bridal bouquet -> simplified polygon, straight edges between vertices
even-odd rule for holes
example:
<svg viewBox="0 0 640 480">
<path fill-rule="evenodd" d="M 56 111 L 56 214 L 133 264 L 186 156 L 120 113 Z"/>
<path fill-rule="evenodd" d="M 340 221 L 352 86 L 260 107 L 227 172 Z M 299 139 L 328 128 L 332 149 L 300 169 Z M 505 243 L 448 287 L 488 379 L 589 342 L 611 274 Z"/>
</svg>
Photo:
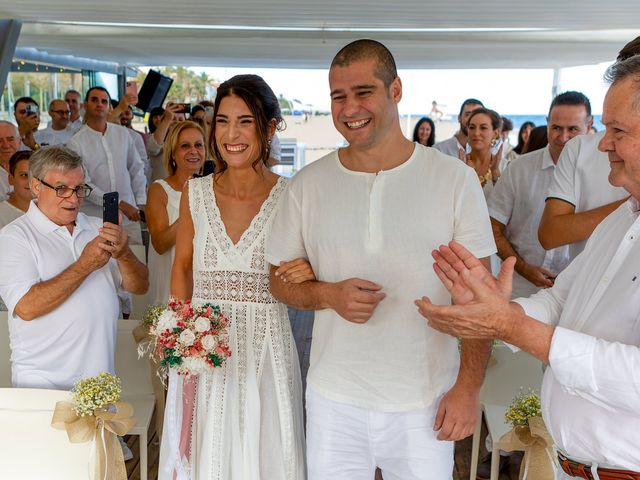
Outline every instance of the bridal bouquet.
<svg viewBox="0 0 640 480">
<path fill-rule="evenodd" d="M 160 359 L 160 363 L 163 367 L 175 369 L 179 373 L 184 375 L 203 373 L 212 368 L 222 366 L 231 353 L 228 342 L 228 320 L 221 312 L 219 307 L 208 303 L 198 306 L 191 305 L 190 301 L 182 302 L 172 298 L 165 307 L 154 312 L 153 319 L 149 331 L 151 339 L 152 353 Z"/>
</svg>

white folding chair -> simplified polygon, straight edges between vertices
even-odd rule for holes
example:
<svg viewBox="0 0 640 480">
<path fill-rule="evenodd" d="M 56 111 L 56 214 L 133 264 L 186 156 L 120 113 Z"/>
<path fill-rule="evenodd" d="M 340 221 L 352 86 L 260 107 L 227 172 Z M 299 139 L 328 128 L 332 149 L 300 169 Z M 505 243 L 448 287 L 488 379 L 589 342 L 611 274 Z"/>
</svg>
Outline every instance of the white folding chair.
<svg viewBox="0 0 640 480">
<path fill-rule="evenodd" d="M 543 378 L 542 363 L 531 355 L 522 351 L 514 352 L 501 342 L 498 342 L 493 351 L 493 357 L 497 360 L 496 364 L 488 368 L 480 394 L 481 409 L 473 436 L 470 480 L 475 480 L 476 476 L 479 452 L 482 417 L 483 412 L 486 422 L 488 431 L 495 443 L 504 434 L 510 430 L 511 426 L 505 423 L 504 416 L 514 397 L 519 393 L 522 387 L 526 391 L 532 389 L 539 393 Z M 490 480 L 497 480 L 499 475 L 499 450 L 493 448 Z"/>
<path fill-rule="evenodd" d="M 147 450 L 148 440 L 148 432 L 155 405 L 155 398 L 151 381 L 150 364 L 147 358 L 138 359 L 137 346 L 132 333 L 133 329 L 140 324 L 138 320 L 120 319 L 118 325 L 115 366 L 117 375 L 122 379 L 122 401 L 132 403 L 134 410 L 134 414 L 137 419 L 137 424 L 129 434 L 134 435 L 139 435 L 140 451 L 140 480 L 147 480 L 148 471 L 148 454 Z"/>
<path fill-rule="evenodd" d="M 132 295 L 132 305 L 131 318 L 136 318 L 138 319 L 143 317 L 144 313 L 151 301 L 150 292 L 140 295 Z M 142 263 L 147 264 L 146 255 L 146 250 L 144 245 L 130 245 L 131 250 Z"/>
<path fill-rule="evenodd" d="M 7 387 L 11 387 L 10 347 L 9 340 L 8 315 L 8 311 L 0 311 L 0 388 Z"/>
<path fill-rule="evenodd" d="M 94 442 L 71 443 L 65 431 L 51 428 L 51 420 L 57 401 L 70 401 L 70 395 L 68 391 L 38 389 L 0 388 L 0 459 L 0 479 L 41 479 L 54 480 L 89 479 L 93 468 L 91 452 Z"/>
</svg>

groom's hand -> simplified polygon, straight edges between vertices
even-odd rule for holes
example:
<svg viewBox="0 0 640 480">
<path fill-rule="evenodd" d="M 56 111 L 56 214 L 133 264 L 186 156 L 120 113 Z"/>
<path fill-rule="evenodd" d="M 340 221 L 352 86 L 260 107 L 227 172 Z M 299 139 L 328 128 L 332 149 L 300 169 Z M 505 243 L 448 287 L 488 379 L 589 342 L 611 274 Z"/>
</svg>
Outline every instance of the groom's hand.
<svg viewBox="0 0 640 480">
<path fill-rule="evenodd" d="M 437 440 L 448 441 L 454 441 L 461 440 L 473 434 L 475 430 L 479 408 L 479 390 L 460 386 L 456 383 L 443 397 L 440 402 L 433 427 L 434 431 L 438 431 Z"/>
<path fill-rule="evenodd" d="M 327 301 L 330 307 L 343 318 L 354 323 L 365 323 L 370 319 L 379 303 L 386 297 L 386 294 L 381 292 L 382 286 L 364 279 L 353 278 L 332 284 Z"/>
</svg>

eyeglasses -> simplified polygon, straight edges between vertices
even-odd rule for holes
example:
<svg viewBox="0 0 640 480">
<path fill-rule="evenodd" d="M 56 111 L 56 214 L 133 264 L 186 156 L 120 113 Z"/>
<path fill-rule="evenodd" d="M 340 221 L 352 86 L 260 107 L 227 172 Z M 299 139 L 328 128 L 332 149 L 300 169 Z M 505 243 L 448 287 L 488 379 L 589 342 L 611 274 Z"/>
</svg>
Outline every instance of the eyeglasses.
<svg viewBox="0 0 640 480">
<path fill-rule="evenodd" d="M 59 115 L 69 115 L 71 114 L 70 110 L 51 110 L 51 113 L 55 113 Z"/>
<path fill-rule="evenodd" d="M 42 184 L 54 190 L 55 190 L 57 197 L 64 198 L 69 198 L 75 193 L 78 198 L 85 198 L 89 196 L 93 189 L 87 185 L 80 185 L 75 188 L 72 188 L 64 186 L 59 186 L 55 187 L 41 179 L 37 178 Z"/>
</svg>

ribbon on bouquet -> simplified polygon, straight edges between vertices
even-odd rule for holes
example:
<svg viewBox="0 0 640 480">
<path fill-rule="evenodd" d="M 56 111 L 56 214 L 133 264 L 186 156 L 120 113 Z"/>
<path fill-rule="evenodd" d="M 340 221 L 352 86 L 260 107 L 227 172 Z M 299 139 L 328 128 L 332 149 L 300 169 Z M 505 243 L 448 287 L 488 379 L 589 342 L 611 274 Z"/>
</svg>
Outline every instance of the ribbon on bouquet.
<svg viewBox="0 0 640 480">
<path fill-rule="evenodd" d="M 69 402 L 57 402 L 51 422 L 52 427 L 61 430 L 66 430 L 70 443 L 82 443 L 95 440 L 95 452 L 96 458 L 94 474 L 94 479 L 127 480 L 127 475 L 122 450 L 117 437 L 127 434 L 135 425 L 137 421 L 133 414 L 133 407 L 127 402 L 118 402 L 109 406 L 109 410 L 94 410 L 94 414 L 90 416 L 78 416 L 73 408 L 73 404 Z"/>
<path fill-rule="evenodd" d="M 494 447 L 504 451 L 512 451 L 517 450 L 524 451 L 524 457 L 522 462 L 519 476 L 519 480 L 554 480 L 554 455 L 553 448 L 554 442 L 547 430 L 542 418 L 537 416 L 528 419 L 528 425 L 519 425 L 514 427 L 502 436 Z"/>
</svg>

